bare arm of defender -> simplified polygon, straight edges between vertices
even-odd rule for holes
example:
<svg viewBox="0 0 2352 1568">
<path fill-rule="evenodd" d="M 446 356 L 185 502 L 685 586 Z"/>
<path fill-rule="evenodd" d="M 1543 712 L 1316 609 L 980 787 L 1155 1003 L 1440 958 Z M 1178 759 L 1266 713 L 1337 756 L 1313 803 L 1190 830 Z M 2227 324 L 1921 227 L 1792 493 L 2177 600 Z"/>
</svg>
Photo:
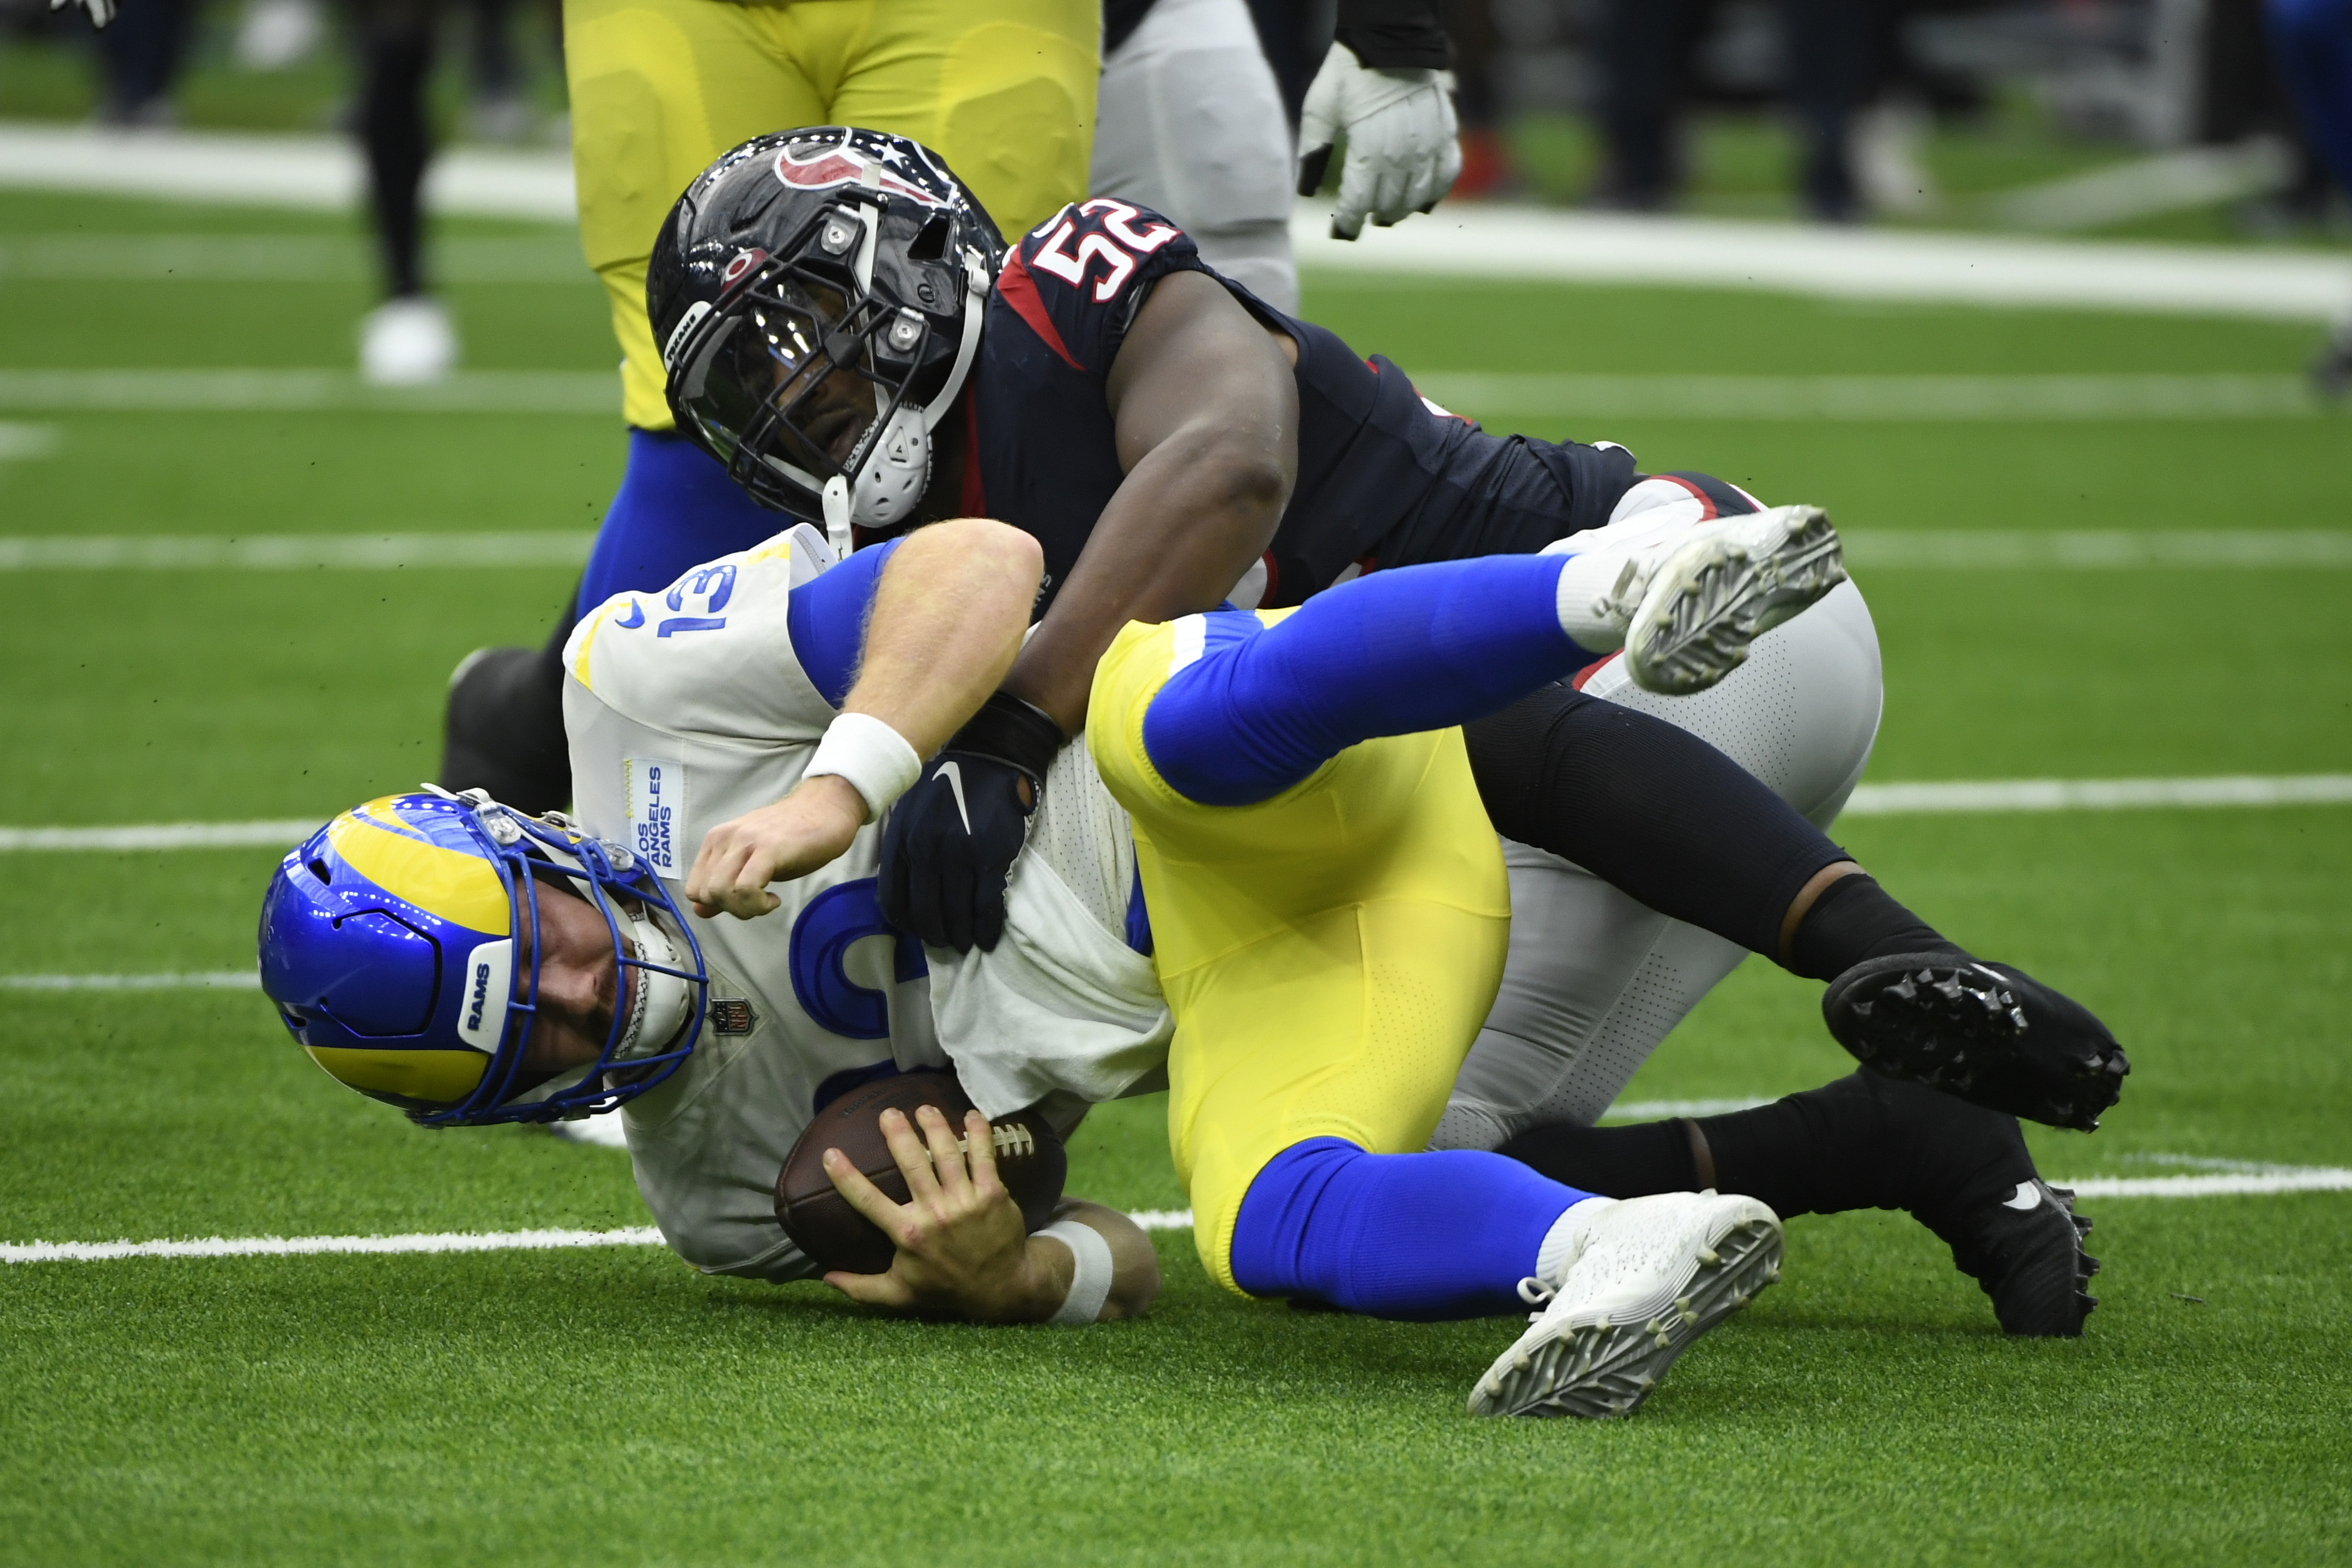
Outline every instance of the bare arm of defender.
<svg viewBox="0 0 2352 1568">
<path fill-rule="evenodd" d="M 831 1271 L 824 1282 L 859 1302 L 899 1310 L 950 1312 L 981 1322 L 1037 1322 L 1054 1320 L 1071 1295 L 1079 1263 L 1070 1245 L 1050 1235 L 1024 1235 L 1023 1217 L 998 1176 L 989 1121 L 977 1110 L 967 1112 L 961 1131 L 965 1148 L 958 1149 L 958 1131 L 940 1111 L 925 1105 L 913 1125 L 896 1109 L 882 1112 L 881 1130 L 910 1192 L 908 1204 L 893 1203 L 835 1149 L 825 1152 L 824 1166 L 837 1191 L 890 1238 L 897 1249 L 889 1270 L 874 1276 Z M 1126 1216 L 1099 1205 L 1066 1199 L 1055 1215 L 1057 1221 L 1075 1221 L 1099 1235 L 1109 1248 L 1113 1275 L 1094 1321 L 1139 1316 L 1159 1292 L 1157 1257 L 1147 1237 Z"/>
<path fill-rule="evenodd" d="M 877 583 L 857 679 L 845 700 L 844 712 L 867 715 L 890 726 L 920 758 L 937 751 L 997 687 L 1014 659 L 1042 574 L 1042 553 L 1032 537 L 994 521 L 964 518 L 918 530 L 884 566 Z M 845 852 L 869 815 L 866 802 L 845 777 L 824 774 L 808 777 L 779 801 L 716 826 L 707 833 L 685 883 L 697 914 L 710 919 L 722 910 L 747 920 L 779 907 L 767 885 L 814 872 Z"/>
<path fill-rule="evenodd" d="M 1068 735 L 1083 729 L 1095 664 L 1128 621 L 1156 622 L 1213 607 L 1268 547 L 1297 479 L 1298 416 L 1295 342 L 1261 325 L 1216 279 L 1198 272 L 1176 272 L 1160 279 L 1129 331 L 1106 384 L 1125 480 L 1105 508 L 1068 579 L 1012 668 L 1003 689 L 1049 713 Z"/>
</svg>

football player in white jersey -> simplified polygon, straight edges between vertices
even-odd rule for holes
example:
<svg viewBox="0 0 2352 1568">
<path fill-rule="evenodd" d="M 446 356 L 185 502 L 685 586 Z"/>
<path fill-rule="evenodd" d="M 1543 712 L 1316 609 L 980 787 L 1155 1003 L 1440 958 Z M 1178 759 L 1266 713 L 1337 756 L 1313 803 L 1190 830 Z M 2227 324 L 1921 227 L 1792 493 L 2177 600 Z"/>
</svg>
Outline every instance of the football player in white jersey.
<svg viewBox="0 0 2352 1568">
<path fill-rule="evenodd" d="M 538 1120 L 622 1109 L 640 1189 L 671 1247 L 703 1271 L 785 1280 L 818 1273 L 782 1234 L 773 1213 L 777 1172 L 815 1109 L 848 1085 L 898 1069 L 946 1066 L 931 1021 L 919 951 L 887 931 L 873 903 L 879 805 L 979 704 L 1013 658 L 1040 574 L 1034 542 L 1000 524 L 951 522 L 819 579 L 834 557 L 807 527 L 688 574 L 666 595 L 617 595 L 580 626 L 567 655 L 568 701 L 584 834 L 468 798 L 394 796 L 344 814 L 285 860 L 264 905 L 263 983 L 298 1038 L 336 1078 L 432 1125 Z M 1071 1202 L 1039 1237 L 964 1226 L 856 1293 L 887 1304 L 945 1298 L 976 1318 L 1040 1321 L 1083 1304 L 1082 1321 L 1132 1315 L 1157 1292 L 1157 1264 L 1148 1238 L 1115 1210 Z M 820 828 L 803 876 L 764 898 L 774 921 L 688 921 L 664 886 L 683 882 L 707 825 L 733 818 L 754 838 L 786 795 Z M 993 1192 L 978 1159 L 948 1158 L 916 1225 L 950 1221 Z M 919 1134 L 954 1156 L 956 1135 L 927 1110 Z M 761 853 L 801 853 L 771 833 Z"/>
</svg>

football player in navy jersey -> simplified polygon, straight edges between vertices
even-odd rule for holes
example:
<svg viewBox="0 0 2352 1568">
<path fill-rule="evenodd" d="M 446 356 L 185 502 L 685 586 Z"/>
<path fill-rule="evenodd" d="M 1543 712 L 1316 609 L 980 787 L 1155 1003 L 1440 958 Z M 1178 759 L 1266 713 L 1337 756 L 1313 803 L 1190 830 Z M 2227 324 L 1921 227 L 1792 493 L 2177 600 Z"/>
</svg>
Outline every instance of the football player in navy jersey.
<svg viewBox="0 0 2352 1568">
<path fill-rule="evenodd" d="M 824 126 L 763 136 L 730 152 L 687 189 L 656 244 L 647 298 L 677 422 L 758 501 L 824 526 L 840 545 L 950 515 L 993 515 L 1036 537 L 1046 559 L 1038 624 L 1000 693 L 932 766 L 953 769 L 954 788 L 919 788 L 893 819 L 886 849 L 886 910 L 916 935 L 957 949 L 992 945 L 1003 925 L 1003 883 L 1051 758 L 1083 724 L 1093 668 L 1119 626 L 1234 603 L 1280 608 L 1361 573 L 1408 563 L 1557 548 L 1565 554 L 1577 643 L 1598 658 L 1622 648 L 1634 680 L 1655 691 L 1697 691 L 1738 665 L 1753 639 L 1843 581 L 1836 533 L 1817 508 L 1769 509 L 1703 475 L 1669 489 L 1696 506 L 1661 509 L 1623 447 L 1494 437 L 1425 401 L 1389 361 L 1360 358 L 1334 334 L 1281 313 L 1207 268 L 1184 233 L 1150 211 L 1104 197 L 1071 205 L 1010 247 L 940 159 L 902 137 Z"/>
</svg>

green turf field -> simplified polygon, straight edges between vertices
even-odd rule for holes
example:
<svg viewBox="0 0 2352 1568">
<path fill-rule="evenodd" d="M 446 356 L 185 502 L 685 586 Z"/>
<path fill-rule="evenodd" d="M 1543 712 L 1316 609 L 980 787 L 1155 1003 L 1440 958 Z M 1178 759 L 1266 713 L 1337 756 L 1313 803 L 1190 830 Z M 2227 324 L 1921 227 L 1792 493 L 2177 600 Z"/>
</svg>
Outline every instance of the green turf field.
<svg viewBox="0 0 2352 1568">
<path fill-rule="evenodd" d="M 1390 1325 L 1245 1303 L 1209 1287 L 1183 1234 L 1160 1236 L 1168 1292 L 1146 1321 L 1079 1331 L 929 1326 L 868 1317 L 823 1289 L 703 1279 L 655 1247 L 457 1256 L 148 1260 L 0 1266 L 0 1554 L 14 1562 L 1080 1562 L 2341 1561 L 2350 1555 L 2352 1193 L 2092 1202 L 2102 1304 L 2079 1343 L 2010 1343 L 1934 1239 L 1899 1215 L 1795 1220 L 1782 1284 L 1691 1353 L 1634 1420 L 1603 1425 L 1472 1421 L 1462 1399 L 1517 1324 Z M 2212 1162 L 2351 1166 L 2352 808 L 1856 819 L 1840 831 L 1864 862 L 1957 938 L 2053 977 L 2102 1010 L 2134 1054 L 2126 1099 L 2096 1136 L 2036 1133 L 2052 1176 L 2169 1175 Z M 0 573 L 0 690 L 10 792 L 0 826 L 316 817 L 430 773 L 446 671 L 477 644 L 538 639 L 572 576 L 550 568 Z M 521 1130 L 419 1134 L 303 1062 L 250 992 L 0 993 L 0 1242 L 607 1227 L 646 1224 L 622 1156 Z M 1887 658 L 1887 711 L 1872 781 L 2352 773 L 2352 572 L 1862 572 Z M 0 536 L 574 531 L 592 525 L 620 471 L 617 421 L 592 415 L 47 410 L 6 407 L 1 431 Z M 1572 432 L 1624 440 L 1653 468 L 1705 467 L 1867 530 L 2347 528 L 2352 423 L 2311 416 L 2227 422 L 1638 422 Z M 2306 329 L 2185 320 L 1832 304 L 1682 291 L 1310 282 L 1308 312 L 1413 370 L 1745 373 L 2293 373 L 2312 347 Z M 357 259 L 342 282 L 0 281 L 0 369 L 344 366 L 369 296 Z M 246 967 L 269 850 L 0 854 L 0 974 L 154 973 Z M 1629 1099 L 1761 1096 L 1817 1085 L 1850 1065 L 1819 1028 L 1815 986 L 1751 964 L 1720 988 L 1634 1081 Z M 602 371 L 614 359 L 596 289 L 572 282 L 455 286 L 472 368 Z M 352 232 L 295 216 L 5 196 L 0 237 Z M 1180 1207 L 1154 1099 L 1097 1112 L 1073 1150 L 1072 1190 L 1135 1209 Z"/>
</svg>

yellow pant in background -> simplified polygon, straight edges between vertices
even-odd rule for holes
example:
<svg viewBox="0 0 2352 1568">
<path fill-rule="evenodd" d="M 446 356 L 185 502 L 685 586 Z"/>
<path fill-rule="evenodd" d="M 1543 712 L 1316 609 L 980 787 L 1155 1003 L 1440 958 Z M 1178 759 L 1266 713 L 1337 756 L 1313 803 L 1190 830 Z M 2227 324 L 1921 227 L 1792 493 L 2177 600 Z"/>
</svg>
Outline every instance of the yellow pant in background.
<svg viewBox="0 0 2352 1568">
<path fill-rule="evenodd" d="M 1175 1024 L 1170 1056 L 1171 1154 L 1192 1205 L 1196 1247 L 1212 1278 L 1236 1290 L 1230 1260 L 1234 1218 L 1252 1181 L 1277 1152 L 1307 1138 L 1337 1136 L 1377 1153 L 1423 1149 L 1496 992 L 1509 937 L 1509 891 L 1497 840 L 1479 798 L 1459 729 L 1374 740 L 1351 746 L 1297 785 L 1265 802 L 1241 807 L 1203 806 L 1181 796 L 1159 776 L 1142 745 L 1143 716 L 1170 674 L 1175 626 L 1129 624 L 1114 642 L 1094 677 L 1087 740 L 1105 784 L 1130 814 L 1160 976 Z M 1261 612 L 1270 625 L 1291 612 Z"/>
<path fill-rule="evenodd" d="M 581 229 L 586 258 L 606 287 L 624 357 L 624 416 L 632 426 L 670 428 L 662 370 L 645 311 L 645 276 L 653 243 L 670 209 L 693 177 L 727 149 L 761 133 L 811 124 L 848 124 L 908 136 L 940 153 L 1012 239 L 1086 193 L 1098 67 L 1100 13 L 1098 0 L 564 0 L 564 34 Z"/>
</svg>

